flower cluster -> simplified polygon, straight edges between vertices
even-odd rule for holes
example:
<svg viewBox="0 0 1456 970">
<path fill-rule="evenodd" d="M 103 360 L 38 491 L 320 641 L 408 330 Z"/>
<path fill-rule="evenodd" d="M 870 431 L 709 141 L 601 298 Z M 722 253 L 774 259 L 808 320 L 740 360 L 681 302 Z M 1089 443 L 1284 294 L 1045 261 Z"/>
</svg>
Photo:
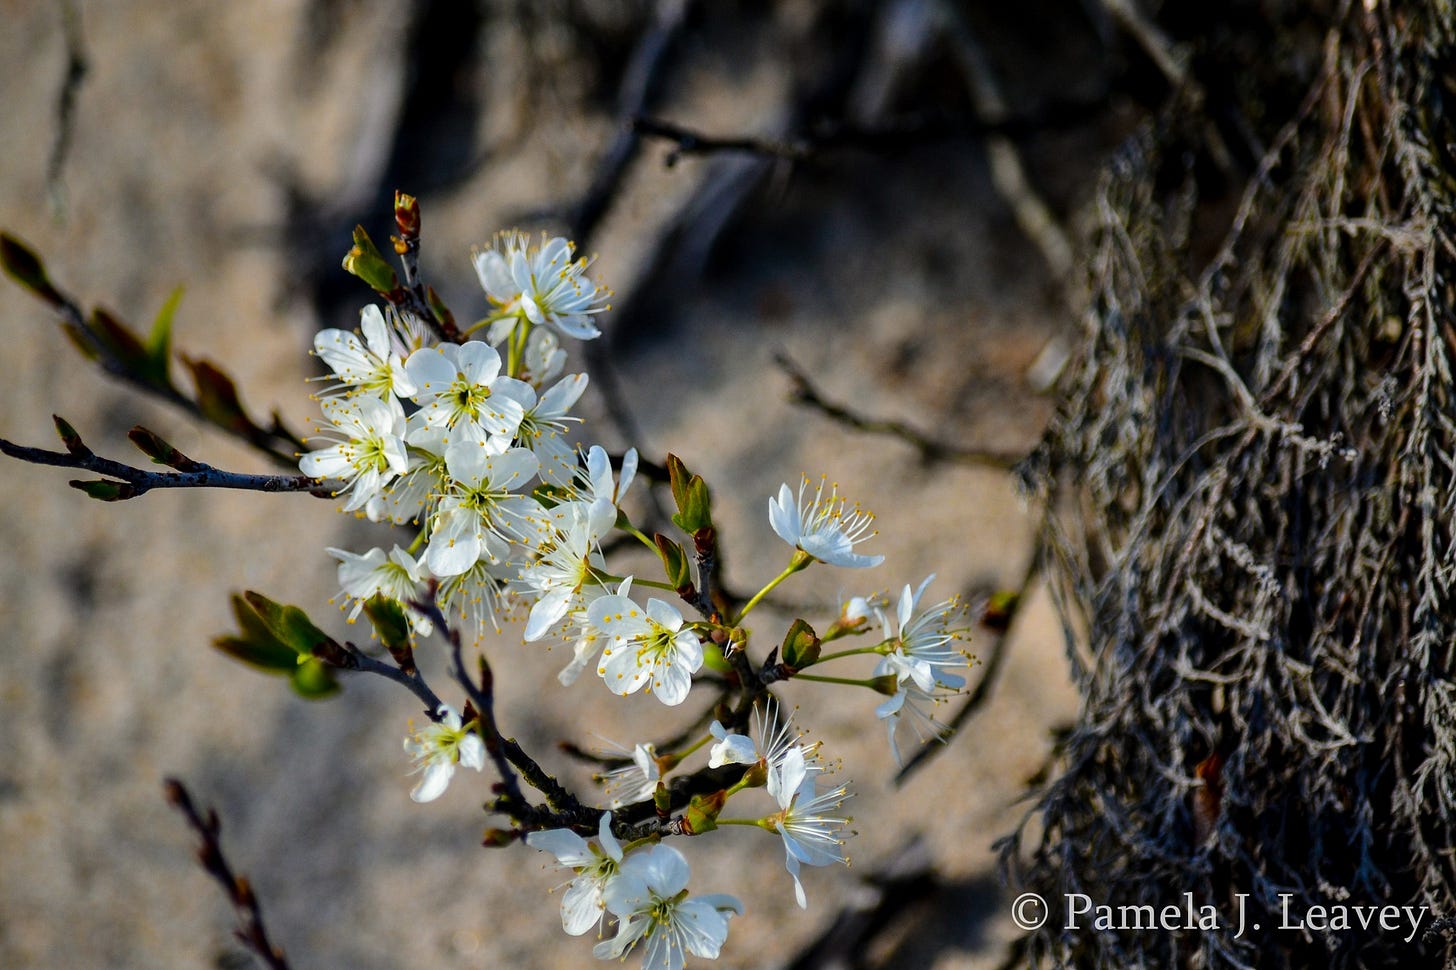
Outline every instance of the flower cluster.
<svg viewBox="0 0 1456 970">
<path fill-rule="evenodd" d="M 646 968 L 680 968 L 688 956 L 717 957 L 740 903 L 729 896 L 690 896 L 688 859 L 666 838 L 701 835 L 733 825 L 754 827 L 780 839 L 798 906 L 808 906 L 800 870 L 845 862 L 847 786 L 827 781 L 833 771 L 780 714 L 769 686 L 783 677 L 866 688 L 885 696 L 878 709 L 898 761 L 897 727 L 907 721 L 922 740 L 940 736 L 932 708 L 964 686 L 964 610 L 957 599 L 921 607 L 930 578 L 892 602 L 882 594 L 853 598 L 821 638 L 801 619 L 758 672 L 745 666 L 746 618 L 779 583 L 816 564 L 855 569 L 878 566 L 885 557 L 857 551 L 873 535 L 873 514 L 849 502 L 826 480 L 782 486 L 769 502 L 769 526 L 790 548 L 786 567 L 741 606 L 711 595 L 715 531 L 706 484 L 668 456 L 677 524 L 693 543 L 694 576 L 687 550 L 669 537 L 639 532 L 622 504 L 637 477 L 638 456 L 629 449 L 616 465 L 598 444 L 578 450 L 567 436 L 588 375 L 567 372 L 562 338 L 594 339 L 606 296 L 565 240 L 507 232 L 473 259 L 491 311 L 452 343 L 398 306 L 364 308 L 358 332 L 325 330 L 314 349 L 330 370 L 319 393 L 324 423 L 299 469 L 331 483 L 346 512 L 411 530 L 412 540 L 360 553 L 331 547 L 338 564 L 339 604 L 352 620 L 382 599 L 399 615 L 389 649 L 399 660 L 399 637 L 428 637 L 442 619 L 450 636 L 465 627 L 479 639 L 509 615 L 522 619 L 524 642 L 569 644 L 572 658 L 558 678 L 566 686 L 590 669 L 613 695 L 648 694 L 667 707 L 683 704 L 713 666 L 719 718 L 694 741 L 636 743 L 601 779 L 608 805 L 591 840 L 572 827 L 552 828 L 530 812 L 515 818 L 527 844 L 550 853 L 573 875 L 561 900 L 566 933 L 611 932 L 592 952 L 605 960 L 641 950 Z M 421 776 L 410 797 L 424 803 L 442 796 L 458 767 L 484 769 L 486 746 L 499 740 L 472 706 L 462 715 L 443 701 L 404 743 Z M 664 579 L 614 573 L 603 550 L 614 531 L 649 548 L 662 562 Z M 722 790 L 675 803 L 669 786 L 704 747 L 707 773 Z M 871 675 L 860 680 L 817 675 L 814 666 L 867 654 L 878 661 Z M 753 814 L 734 818 L 724 813 L 755 788 L 767 797 Z M 869 645 L 826 653 L 831 641 L 875 632 L 880 636 Z M 623 812 L 653 800 L 652 822 L 623 822 Z M 560 817 L 580 827 L 580 813 Z"/>
<path fill-rule="evenodd" d="M 648 838 L 623 846 L 611 831 L 612 814 L 602 815 L 596 840 L 590 842 L 569 828 L 532 832 L 524 837 L 528 845 L 555 855 L 558 867 L 574 874 L 561 900 L 562 928 L 576 936 L 614 920 L 616 934 L 594 947 L 593 954 L 602 959 L 620 958 L 640 944 L 644 953 L 644 967 L 676 970 L 684 966 L 686 954 L 716 958 L 726 938 L 729 916 L 743 914 L 742 903 L 729 895 L 689 896 L 689 865 L 679 850 Z M 715 720 L 707 740 L 716 740 L 710 751 L 709 766 L 745 765 L 741 777 L 707 813 L 709 829 L 733 824 L 756 826 L 781 836 L 799 907 L 808 906 L 800 875 L 801 865 L 848 864 L 843 838 L 850 820 L 837 812 L 849 795 L 843 784 L 820 791 L 819 776 L 827 770 L 818 755 L 818 745 L 804 745 L 771 701 L 755 709 L 754 720 L 758 742 L 748 735 L 734 734 Z M 778 810 L 757 818 L 733 819 L 720 817 L 724 806 L 736 793 L 764 786 Z M 654 761 L 652 771 L 636 766 L 656 784 L 662 775 L 649 745 L 637 745 L 637 760 Z"/>
<path fill-rule="evenodd" d="M 496 312 L 479 325 L 488 328 L 488 340 L 441 344 L 412 313 L 370 305 L 361 312 L 360 333 L 325 329 L 315 339 L 315 352 L 331 369 L 320 397 L 324 419 L 318 438 L 328 443 L 300 457 L 301 472 L 337 483 L 344 510 L 417 530 L 410 547 L 354 553 L 337 549 L 341 594 L 353 620 L 364 602 L 378 594 L 408 605 L 420 598 L 429 581 L 439 582 L 441 607 L 465 620 L 477 635 L 497 625 L 503 597 L 520 594 L 537 599 L 528 633 L 534 640 L 583 607 L 580 591 L 593 566 L 592 548 L 615 519 L 615 507 L 632 474 L 624 469 L 622 488 L 602 488 L 601 477 L 612 477 L 604 450 L 592 449 L 587 474 L 579 472 L 576 452 L 566 437 L 572 409 L 588 385 L 585 373 L 562 375 L 566 358 L 558 336 L 592 337 L 598 334 L 589 317 L 603 309 L 604 292 L 584 278 L 585 261 L 570 262 L 570 244 L 553 238 L 536 247 L 521 233 L 506 233 L 475 264 Z M 429 621 L 414 611 L 410 623 L 417 636 L 429 633 Z M 548 507 L 532 491 L 548 491 L 557 501 Z"/>
</svg>

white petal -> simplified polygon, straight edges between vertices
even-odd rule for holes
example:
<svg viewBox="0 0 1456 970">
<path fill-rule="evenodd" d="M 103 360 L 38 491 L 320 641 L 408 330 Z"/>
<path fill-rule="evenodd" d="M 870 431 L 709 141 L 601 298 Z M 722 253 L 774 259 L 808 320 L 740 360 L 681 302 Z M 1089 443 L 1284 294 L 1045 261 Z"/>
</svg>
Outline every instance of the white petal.
<svg viewBox="0 0 1456 970">
<path fill-rule="evenodd" d="M 507 303 L 517 295 L 508 269 L 504 260 L 498 251 L 492 249 L 478 253 L 473 261 L 480 284 L 489 296 L 501 303 Z"/>
<path fill-rule="evenodd" d="M 556 829 L 528 833 L 525 837 L 526 845 L 553 854 L 563 866 L 580 867 L 593 861 L 593 855 L 586 840 L 576 833 L 568 829 Z"/>
<path fill-rule="evenodd" d="M 426 803 L 437 799 L 447 788 L 454 769 L 454 765 L 446 762 L 431 763 L 424 771 L 422 779 L 410 793 L 411 799 L 418 803 Z"/>
<path fill-rule="evenodd" d="M 782 484 L 776 500 L 771 498 L 769 514 L 771 527 L 776 534 L 788 544 L 798 546 L 800 541 L 800 523 L 794 497 L 787 484 Z"/>
</svg>

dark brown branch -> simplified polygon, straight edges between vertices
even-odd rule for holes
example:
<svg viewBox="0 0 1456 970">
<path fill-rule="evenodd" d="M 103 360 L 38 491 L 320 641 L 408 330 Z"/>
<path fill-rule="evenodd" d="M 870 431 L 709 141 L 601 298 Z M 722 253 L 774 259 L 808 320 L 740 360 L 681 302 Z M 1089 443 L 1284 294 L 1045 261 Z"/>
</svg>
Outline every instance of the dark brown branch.
<svg viewBox="0 0 1456 970">
<path fill-rule="evenodd" d="M 260 904 L 246 877 L 235 874 L 223 854 L 219 839 L 220 820 L 215 810 L 210 809 L 203 815 L 198 812 L 189 792 L 179 779 L 169 778 L 164 781 L 165 797 L 186 819 L 202 843 L 198 851 L 198 859 L 204 870 L 220 884 L 235 910 L 239 924 L 235 931 L 237 938 L 272 970 L 288 970 L 289 966 L 282 950 L 271 942 L 266 931 Z"/>
<path fill-rule="evenodd" d="M 188 460 L 188 470 L 173 472 L 151 472 L 97 456 L 76 438 L 69 454 L 19 445 L 0 438 L 0 453 L 29 463 L 81 469 L 109 477 L 104 479 L 70 482 L 71 486 L 103 501 L 116 501 L 134 498 L 156 488 L 225 488 L 278 493 L 305 492 L 329 498 L 332 494 L 326 481 L 301 475 L 262 475 L 231 472 Z"/>
<path fill-rule="evenodd" d="M 791 397 L 795 402 L 815 409 L 837 422 L 862 432 L 893 436 L 916 448 L 925 462 L 943 462 L 985 466 L 1008 470 L 1025 457 L 1024 453 L 970 448 L 939 441 L 900 421 L 866 417 L 852 411 L 846 406 L 830 400 L 817 390 L 804 372 L 787 355 L 775 354 L 775 361 L 792 381 Z"/>
<path fill-rule="evenodd" d="M 418 670 L 408 673 L 398 667 L 369 656 L 350 644 L 345 644 L 345 657 L 322 657 L 329 665 L 342 669 L 377 674 L 408 689 L 425 704 L 428 716 L 437 722 L 440 718 L 439 710 L 445 703 L 428 685 Z"/>
<path fill-rule="evenodd" d="M 431 619 L 438 631 L 444 633 L 450 643 L 454 676 L 465 692 L 478 718 L 482 740 L 500 778 L 501 797 L 493 807 L 531 829 L 563 824 L 573 827 L 594 825 L 599 817 L 598 813 L 584 805 L 551 776 L 514 740 L 502 735 L 495 717 L 493 685 L 493 671 L 483 653 L 478 658 L 480 684 L 474 682 L 464 667 L 462 641 L 458 630 L 448 621 L 432 598 L 411 604 Z M 521 789 L 517 771 L 545 797 L 554 814 L 546 812 L 530 803 Z"/>
</svg>

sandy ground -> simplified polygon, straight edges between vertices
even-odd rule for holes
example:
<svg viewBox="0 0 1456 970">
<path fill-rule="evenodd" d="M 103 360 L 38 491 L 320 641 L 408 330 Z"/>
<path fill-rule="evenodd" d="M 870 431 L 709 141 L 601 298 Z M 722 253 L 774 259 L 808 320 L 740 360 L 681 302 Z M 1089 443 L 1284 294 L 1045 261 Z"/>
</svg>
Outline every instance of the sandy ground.
<svg viewBox="0 0 1456 970">
<path fill-rule="evenodd" d="M 412 804 L 401 738 L 418 704 L 393 684 L 355 678 L 338 699 L 312 704 L 209 649 L 210 638 L 231 628 L 228 594 L 249 587 L 302 606 L 346 634 L 324 601 L 336 590 L 327 545 L 367 548 L 380 534 L 308 496 L 185 491 L 105 506 L 65 487 L 71 472 L 1 462 L 0 599 L 0 967 L 245 967 L 227 903 L 192 861 L 192 836 L 160 797 L 163 776 L 178 775 L 223 816 L 225 849 L 258 888 L 273 933 L 297 967 L 584 967 L 591 943 L 558 932 L 551 875 L 534 852 L 479 849 L 485 780 L 465 779 L 428 807 Z M 791 178 L 772 175 L 683 287 L 663 289 L 614 334 L 611 355 L 645 455 L 676 451 L 713 485 L 731 585 L 749 590 L 778 570 L 784 550 L 767 526 L 766 501 L 780 482 L 825 472 L 877 513 L 885 565 L 869 574 L 815 568 L 786 598 L 821 608 L 842 594 L 895 588 L 937 572 L 937 594 L 1015 584 L 1026 568 L 1033 522 L 1004 471 L 921 463 L 905 443 L 856 433 L 793 404 L 772 355 L 785 351 L 835 398 L 964 444 L 1027 447 L 1051 409 L 1023 377 L 1048 342 L 1071 331 L 1056 288 L 992 188 L 977 143 L 965 138 L 883 156 L 844 154 Z M 259 418 L 274 408 L 299 427 L 310 417 L 308 345 L 318 326 L 351 326 L 362 299 L 326 320 L 296 282 L 305 229 L 287 225 L 290 185 L 329 203 L 358 198 L 401 98 L 398 9 L 390 3 L 85 4 L 86 75 L 64 172 L 64 214 L 50 204 L 46 176 L 66 52 L 57 5 L 6 0 L 0 37 L 0 225 L 39 249 L 60 286 L 143 327 L 175 286 L 187 287 L 175 331 L 179 349 L 226 363 Z M 739 893 L 750 909 L 733 927 L 722 966 L 782 966 L 857 896 L 859 880 L 920 835 L 948 889 L 886 943 L 895 966 L 993 967 L 1011 934 L 989 844 L 1016 824 L 1026 778 L 1045 761 L 1049 730 L 1076 715 L 1058 631 L 1040 591 L 1015 633 L 995 698 L 931 768 L 900 791 L 870 694 L 796 683 L 785 693 L 855 784 L 853 868 L 808 872 L 809 911 L 798 912 L 777 842 L 747 831 L 685 845 L 699 889 Z M 501 5 L 482 34 L 486 61 L 474 78 L 487 106 L 462 135 L 480 151 L 465 177 L 418 188 L 426 223 L 425 271 L 464 316 L 484 307 L 467 260 L 470 246 L 539 212 L 582 193 L 614 128 L 610 101 L 564 67 L 555 81 L 521 66 L 568 64 L 583 41 L 534 28 Z M 123 435 L 140 422 L 200 459 L 235 470 L 268 471 L 258 455 L 96 374 L 68 345 L 46 311 L 7 282 L 1 324 L 0 437 L 55 448 L 50 414 L 62 413 L 99 453 L 142 463 Z M 518 627 L 487 645 L 500 677 L 500 721 L 552 769 L 579 783 L 586 775 L 552 748 L 559 738 L 636 740 L 633 717 L 665 722 L 654 700 L 617 701 L 589 677 L 565 691 L 553 679 L 566 655 L 520 644 Z M 706 24 L 663 110 L 717 131 L 754 130 L 783 117 L 785 93 L 772 51 L 724 39 Z M 674 214 L 739 161 L 686 159 L 670 169 L 656 145 L 640 157 L 594 243 L 597 276 L 628 294 Z M 586 436 L 617 449 L 627 443 L 594 390 L 585 399 Z M 812 3 L 753 15 L 787 31 Z M 765 612 L 756 622 L 766 650 L 787 617 Z M 326 266 L 343 254 L 332 237 L 314 246 Z M 420 650 L 428 669 L 442 669 L 434 644 Z"/>
</svg>

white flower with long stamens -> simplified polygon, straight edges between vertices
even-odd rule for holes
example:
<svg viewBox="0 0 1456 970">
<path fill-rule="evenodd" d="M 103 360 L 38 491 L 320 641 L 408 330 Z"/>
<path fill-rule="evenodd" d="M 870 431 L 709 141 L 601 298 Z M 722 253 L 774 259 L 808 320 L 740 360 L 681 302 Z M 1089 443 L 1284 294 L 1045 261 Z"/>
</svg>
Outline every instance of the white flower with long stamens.
<svg viewBox="0 0 1456 970">
<path fill-rule="evenodd" d="M 335 494 L 348 495 L 344 511 L 364 510 L 370 521 L 379 521 L 383 511 L 382 491 L 390 481 L 409 470 L 404 438 L 406 418 L 396 398 L 353 397 L 325 399 L 321 408 L 332 426 L 322 429 L 323 435 L 335 439 L 336 444 L 304 454 L 299 461 L 300 471 L 307 476 L 344 481 L 344 486 Z"/>
<path fill-rule="evenodd" d="M 353 624 L 367 600 L 378 594 L 402 603 L 412 631 L 416 636 L 427 636 L 434 630 L 431 621 L 407 605 L 417 596 L 426 577 L 422 568 L 408 552 L 396 545 L 389 554 L 377 547 L 362 555 L 332 547 L 325 550 L 339 560 L 338 581 L 341 587 L 340 595 L 353 604 L 347 619 Z"/>
<path fill-rule="evenodd" d="M 638 743 L 631 752 L 631 763 L 608 771 L 596 777 L 610 799 L 609 806 L 614 809 L 644 801 L 652 798 L 662 777 L 660 766 L 656 758 L 655 747 L 650 743 Z M 615 743 L 608 742 L 622 751 Z"/>
<path fill-rule="evenodd" d="M 800 744 L 800 732 L 795 730 L 790 718 L 782 716 L 782 710 L 775 698 L 769 698 L 766 702 L 756 705 L 753 713 L 755 732 L 759 739 L 760 759 L 768 772 L 779 771 L 791 752 L 796 752 L 809 771 L 821 771 L 825 768 L 820 762 L 818 751 L 821 743 Z"/>
<path fill-rule="evenodd" d="M 682 614 L 672 605 L 656 599 L 649 599 L 645 610 L 625 595 L 609 595 L 593 601 L 588 611 L 591 624 L 614 639 L 604 650 L 598 671 L 610 690 L 619 695 L 628 695 L 650 684 L 650 691 L 665 705 L 674 706 L 686 699 L 692 683 L 692 676 L 703 664 L 703 648 L 697 634 L 685 625 Z"/>
<path fill-rule="evenodd" d="M 481 739 L 472 728 L 462 726 L 460 714 L 448 705 L 442 703 L 437 712 L 441 720 L 431 723 L 404 740 L 404 748 L 417 762 L 415 772 L 423 772 L 423 777 L 410 794 L 411 799 L 419 803 L 431 802 L 445 792 L 457 765 L 483 770 L 485 750 Z"/>
<path fill-rule="evenodd" d="M 605 888 L 617 874 L 623 859 L 622 847 L 610 830 L 611 814 L 606 812 L 601 818 L 595 845 L 569 829 L 548 830 L 528 833 L 525 838 L 526 845 L 556 855 L 558 867 L 572 870 L 574 874 L 562 899 L 561 912 L 563 929 L 572 936 L 581 935 L 604 921 L 606 913 L 603 897 Z"/>
<path fill-rule="evenodd" d="M 481 557 L 498 564 L 508 558 L 512 541 L 523 541 L 533 545 L 541 540 L 544 527 L 540 505 L 530 496 L 511 494 L 511 490 L 529 480 L 537 472 L 538 460 L 526 449 L 516 447 L 496 455 L 471 445 L 452 444 L 446 448 L 445 460 L 454 489 L 440 500 L 425 557 L 428 568 L 438 577 L 453 576 L 473 567 Z"/>
<path fill-rule="evenodd" d="M 575 374 L 562 379 L 525 410 L 517 434 L 521 444 L 536 454 L 540 462 L 540 477 L 543 482 L 564 487 L 571 485 L 578 468 L 575 451 L 566 439 L 567 422 L 581 420 L 567 415 L 570 409 L 577 401 L 588 384 L 587 374 Z"/>
<path fill-rule="evenodd" d="M 464 571 L 441 579 L 438 595 L 440 609 L 447 614 L 453 612 L 460 617 L 476 645 L 484 638 L 487 628 L 499 633 L 503 596 L 509 580 L 519 572 L 520 564 L 512 558 L 496 563 L 482 557 Z"/>
<path fill-rule="evenodd" d="M 534 390 L 527 384 L 501 373 L 502 363 L 497 351 L 483 342 L 474 341 L 461 345 L 447 344 L 415 351 L 404 366 L 417 388 L 414 398 L 429 425 L 449 428 L 451 444 L 471 442 L 490 449 L 493 437 L 502 443 L 492 450 L 502 450 L 516 434 L 526 410 L 536 403 Z"/>
<path fill-rule="evenodd" d="M 403 360 L 407 360 L 412 353 L 425 347 L 435 346 L 440 342 L 423 318 L 411 311 L 392 306 L 385 306 L 382 312 L 388 327 L 388 333 L 393 351 Z"/>
<path fill-rule="evenodd" d="M 900 674 L 891 658 L 887 656 L 876 666 L 875 677 L 898 674 L 897 693 L 888 698 L 876 708 L 877 717 L 885 721 L 890 748 L 897 765 L 904 766 L 896 735 L 899 725 L 908 721 L 921 743 L 931 740 L 947 742 L 949 730 L 934 719 L 933 709 L 943 703 L 965 682 L 959 677 L 944 681 L 950 675 L 940 674 L 932 691 L 922 690 L 912 677 Z"/>
<path fill-rule="evenodd" d="M 585 607 L 584 592 L 597 583 L 595 575 L 606 571 L 606 563 L 597 545 L 615 521 L 616 511 L 608 501 L 600 500 L 589 506 L 571 505 L 568 523 L 557 531 L 554 540 L 535 563 L 523 570 L 517 586 L 538 597 L 532 606 L 523 636 L 528 643 L 540 640 L 571 613 Z"/>
<path fill-rule="evenodd" d="M 363 342 L 352 332 L 339 329 L 326 329 L 319 332 L 314 339 L 315 352 L 331 369 L 340 384 L 325 393 L 347 392 L 351 387 L 383 398 L 394 393 L 405 398 L 413 395 L 416 389 L 405 368 L 404 361 L 391 338 L 390 328 L 380 308 L 371 304 L 361 311 L 361 330 L 364 338 Z"/>
<path fill-rule="evenodd" d="M 968 666 L 966 653 L 951 646 L 965 639 L 969 625 L 954 625 L 965 618 L 965 607 L 957 597 L 945 600 L 917 614 L 920 598 L 934 578 L 933 573 L 914 591 L 906 584 L 897 605 L 895 631 L 889 629 L 888 618 L 882 615 L 886 637 L 893 645 L 893 652 L 886 655 L 888 672 L 896 673 L 901 679 L 910 678 L 922 692 L 929 694 L 937 688 L 957 690 L 964 686 L 965 678 L 946 672 L 951 668 Z"/>
<path fill-rule="evenodd" d="M 836 485 L 830 485 L 829 495 L 824 494 L 826 482 L 822 478 L 811 501 L 805 501 L 809 479 L 803 478 L 796 496 L 786 484 L 782 485 L 776 499 L 770 499 L 770 523 L 776 534 L 786 542 L 816 559 L 831 565 L 852 568 L 873 567 L 884 561 L 884 555 L 867 556 L 852 552 L 854 545 L 876 534 L 871 528 L 874 516 L 857 505 L 846 511 L 845 500 L 839 496 Z"/>
<path fill-rule="evenodd" d="M 783 839 L 786 853 L 786 868 L 794 879 L 796 899 L 800 908 L 806 908 L 807 900 L 799 875 L 801 865 L 823 866 L 835 863 L 848 864 L 841 836 L 850 820 L 835 813 L 850 794 L 843 785 L 822 794 L 816 794 L 817 775 L 799 748 L 791 748 L 780 765 L 768 771 L 767 790 L 779 804 L 781 811 L 770 818 L 773 826 Z"/>
<path fill-rule="evenodd" d="M 532 324 L 549 326 L 563 335 L 581 339 L 593 339 L 601 333 L 591 320 L 591 316 L 606 310 L 610 291 L 596 285 L 584 274 L 590 263 L 586 258 L 572 260 L 573 245 L 561 237 L 545 239 L 539 248 L 531 245 L 526 233 L 513 230 L 496 234 L 492 248 L 475 253 L 473 262 L 481 285 L 501 316 L 522 316 Z M 493 342 L 500 342 L 511 327 L 492 327 Z"/>
<path fill-rule="evenodd" d="M 688 953 L 710 959 L 717 957 L 727 936 L 729 917 L 743 913 L 743 906 L 735 897 L 719 894 L 691 897 L 686 891 L 690 873 L 686 859 L 672 846 L 657 844 L 628 854 L 615 878 L 608 884 L 603 894 L 605 906 L 618 920 L 617 936 L 594 946 L 593 954 L 600 959 L 619 959 L 640 943 L 644 946 L 643 970 L 682 970 Z"/>
</svg>

